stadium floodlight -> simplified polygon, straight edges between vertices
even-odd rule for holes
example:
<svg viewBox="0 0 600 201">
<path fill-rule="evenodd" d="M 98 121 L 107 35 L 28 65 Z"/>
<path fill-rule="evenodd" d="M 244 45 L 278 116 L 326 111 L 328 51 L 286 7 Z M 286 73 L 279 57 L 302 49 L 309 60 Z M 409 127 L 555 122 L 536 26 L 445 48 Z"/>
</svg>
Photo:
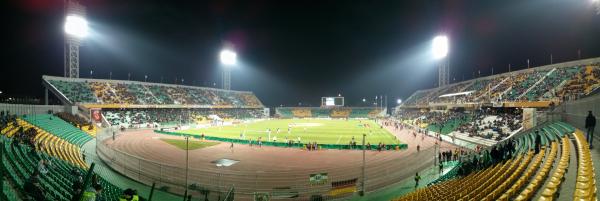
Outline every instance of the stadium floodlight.
<svg viewBox="0 0 600 201">
<path fill-rule="evenodd" d="M 401 104 L 402 102 L 402 100 L 401 99 L 397 99 L 397 104 Z"/>
<path fill-rule="evenodd" d="M 433 54 L 435 59 L 441 59 L 446 57 L 448 53 L 448 46 L 449 48 L 448 42 L 448 38 L 445 36 L 438 36 L 433 39 L 432 48 Z"/>
<path fill-rule="evenodd" d="M 80 16 L 74 15 L 70 15 L 68 16 L 67 16 L 65 21 L 64 28 L 65 31 L 68 35 L 73 36 L 79 38 L 83 38 L 87 36 L 88 34 L 88 23 L 86 19 Z"/>
<path fill-rule="evenodd" d="M 225 49 L 220 52 L 220 60 L 223 65 L 228 66 L 232 66 L 236 64 L 237 62 L 237 55 L 234 51 L 227 49 Z"/>
</svg>

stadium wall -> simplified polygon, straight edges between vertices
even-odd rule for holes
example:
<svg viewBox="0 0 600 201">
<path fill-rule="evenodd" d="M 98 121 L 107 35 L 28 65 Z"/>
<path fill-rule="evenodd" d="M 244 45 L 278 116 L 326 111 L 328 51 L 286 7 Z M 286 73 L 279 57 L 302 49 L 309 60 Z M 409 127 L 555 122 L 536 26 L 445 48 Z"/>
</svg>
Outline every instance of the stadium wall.
<svg viewBox="0 0 600 201">
<path fill-rule="evenodd" d="M 585 119 L 588 115 L 588 111 L 592 111 L 592 112 L 597 119 L 600 118 L 600 104 L 600 94 L 598 94 L 593 96 L 574 101 L 565 103 L 564 108 L 558 108 L 560 109 L 564 109 L 563 117 L 565 121 L 574 126 L 584 131 L 585 131 Z M 594 134 L 600 132 L 600 126 L 596 126 Z"/>
<path fill-rule="evenodd" d="M 74 114 L 73 112 L 77 110 L 76 106 L 75 108 L 74 108 L 70 106 L 56 105 L 37 105 L 15 104 L 10 104 L 0 103 L 0 111 L 8 111 L 12 114 L 22 115 L 33 114 L 47 114 L 49 110 L 50 111 L 57 112 L 68 112 Z"/>
</svg>

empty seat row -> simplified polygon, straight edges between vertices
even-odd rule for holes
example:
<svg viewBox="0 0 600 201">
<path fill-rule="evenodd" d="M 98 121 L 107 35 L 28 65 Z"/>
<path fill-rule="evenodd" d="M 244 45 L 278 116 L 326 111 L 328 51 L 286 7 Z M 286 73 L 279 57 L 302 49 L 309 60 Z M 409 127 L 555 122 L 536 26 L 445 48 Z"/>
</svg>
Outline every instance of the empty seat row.
<svg viewBox="0 0 600 201">
<path fill-rule="evenodd" d="M 596 188 L 594 168 L 592 162 L 588 143 L 580 130 L 576 130 L 574 134 L 577 147 L 577 154 L 578 158 L 577 169 L 577 177 L 576 181 L 575 190 L 573 197 L 574 200 L 596 200 L 597 189 Z"/>
<path fill-rule="evenodd" d="M 570 144 L 567 136 L 562 137 L 562 148 L 561 157 L 557 167 L 550 178 L 550 180 L 542 191 L 541 195 L 540 200 L 553 200 L 556 198 L 558 190 L 560 189 L 561 183 L 565 180 L 564 176 L 569 166 L 570 154 Z"/>
</svg>

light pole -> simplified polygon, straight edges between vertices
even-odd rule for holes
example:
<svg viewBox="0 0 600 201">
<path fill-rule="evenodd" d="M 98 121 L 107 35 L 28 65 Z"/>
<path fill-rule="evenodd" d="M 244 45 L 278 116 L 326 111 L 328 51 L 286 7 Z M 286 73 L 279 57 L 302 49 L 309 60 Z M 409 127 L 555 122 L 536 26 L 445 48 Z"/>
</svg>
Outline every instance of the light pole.
<svg viewBox="0 0 600 201">
<path fill-rule="evenodd" d="M 237 61 L 237 53 L 230 49 L 225 49 L 221 50 L 220 55 L 219 53 L 220 61 L 220 62 L 223 67 L 222 82 L 222 88 L 226 90 L 230 90 L 231 88 L 231 68 L 236 65 Z"/>
<path fill-rule="evenodd" d="M 75 1 L 67 1 L 65 6 L 66 8 L 66 16 L 64 26 L 65 35 L 64 36 L 65 41 L 64 48 L 64 76 L 71 78 L 79 78 L 79 49 L 81 42 L 88 34 L 88 24 L 85 18 L 86 11 L 84 6 Z"/>
<path fill-rule="evenodd" d="M 365 191 L 365 178 L 366 180 L 365 173 L 365 168 L 366 162 L 365 164 L 366 155 L 366 151 L 365 142 L 366 134 L 363 134 L 362 145 L 363 151 L 362 156 L 362 171 L 361 188 L 362 188 L 360 192 L 359 193 L 360 196 L 363 196 Z"/>
<path fill-rule="evenodd" d="M 188 189 L 188 181 L 189 161 L 189 135 L 187 135 L 185 136 L 186 144 L 186 165 L 185 182 L 185 190 L 184 197 L 187 197 Z"/>
<path fill-rule="evenodd" d="M 440 60 L 438 72 L 439 72 L 438 83 L 438 87 L 442 87 L 449 84 L 449 69 L 448 60 L 443 58 L 447 57 L 449 47 L 448 40 L 447 36 L 441 35 L 442 36 L 437 36 L 433 39 L 432 46 L 432 50 L 434 58 Z"/>
</svg>

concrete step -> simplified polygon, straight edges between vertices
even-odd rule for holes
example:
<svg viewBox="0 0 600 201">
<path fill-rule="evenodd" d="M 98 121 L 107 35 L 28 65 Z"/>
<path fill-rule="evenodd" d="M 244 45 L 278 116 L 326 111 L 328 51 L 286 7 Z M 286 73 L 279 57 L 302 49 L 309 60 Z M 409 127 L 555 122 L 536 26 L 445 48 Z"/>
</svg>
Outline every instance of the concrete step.
<svg viewBox="0 0 600 201">
<path fill-rule="evenodd" d="M 570 151 L 570 159 L 568 171 L 565 174 L 565 181 L 561 184 L 561 188 L 558 192 L 559 194 L 558 201 L 569 201 L 573 200 L 573 195 L 575 188 L 577 172 L 577 155 L 576 144 L 572 135 L 569 135 Z"/>
</svg>

